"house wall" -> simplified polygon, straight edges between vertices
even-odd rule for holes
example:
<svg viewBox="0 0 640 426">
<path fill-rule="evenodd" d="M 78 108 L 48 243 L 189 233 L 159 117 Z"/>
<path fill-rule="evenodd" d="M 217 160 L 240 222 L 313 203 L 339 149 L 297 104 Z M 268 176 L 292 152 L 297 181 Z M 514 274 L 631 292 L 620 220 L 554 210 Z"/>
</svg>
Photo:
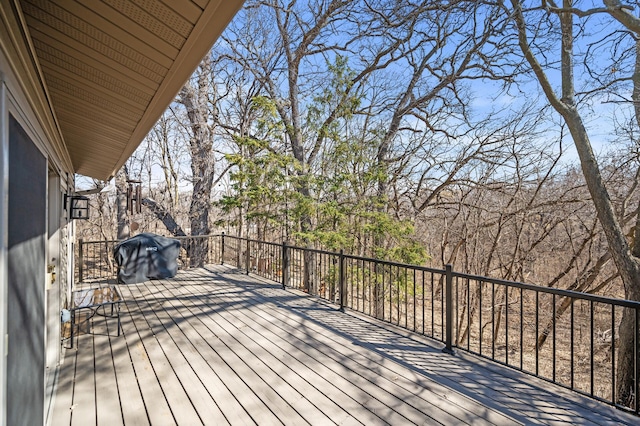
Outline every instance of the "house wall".
<svg viewBox="0 0 640 426">
<path fill-rule="evenodd" d="M 0 0 L 0 426 L 46 424 L 52 400 L 53 387 L 61 354 L 59 317 L 71 284 L 68 264 L 71 260 L 72 230 L 63 201 L 63 194 L 72 192 L 74 187 L 73 169 L 34 62 L 25 41 L 26 37 L 17 19 L 11 2 Z"/>
</svg>

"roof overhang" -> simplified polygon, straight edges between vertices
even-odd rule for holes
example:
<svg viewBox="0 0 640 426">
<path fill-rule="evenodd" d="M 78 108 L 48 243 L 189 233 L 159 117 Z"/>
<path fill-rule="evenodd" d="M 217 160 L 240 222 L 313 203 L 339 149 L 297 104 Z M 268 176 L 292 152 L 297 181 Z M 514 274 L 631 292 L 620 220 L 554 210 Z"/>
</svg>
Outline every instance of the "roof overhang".
<svg viewBox="0 0 640 426">
<path fill-rule="evenodd" d="M 104 180 L 111 178 L 132 154 L 187 80 L 242 5 L 244 0 L 113 0 L 91 1 L 61 0 L 14 0 L 25 35 L 63 140 L 76 173 Z"/>
</svg>

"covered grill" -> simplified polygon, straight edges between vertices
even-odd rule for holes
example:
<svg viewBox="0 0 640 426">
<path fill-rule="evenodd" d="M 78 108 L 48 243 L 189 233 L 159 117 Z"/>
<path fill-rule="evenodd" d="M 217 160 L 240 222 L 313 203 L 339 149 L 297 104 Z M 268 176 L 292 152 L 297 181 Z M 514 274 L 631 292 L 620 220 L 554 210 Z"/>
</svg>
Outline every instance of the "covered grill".
<svg viewBox="0 0 640 426">
<path fill-rule="evenodd" d="M 178 267 L 177 261 L 180 251 L 180 242 L 175 239 L 165 237 L 150 233 L 143 233 L 121 242 L 114 247 L 113 254 L 118 267 L 118 282 L 128 284 L 138 283 L 153 279 L 171 278 L 176 275 Z"/>
</svg>

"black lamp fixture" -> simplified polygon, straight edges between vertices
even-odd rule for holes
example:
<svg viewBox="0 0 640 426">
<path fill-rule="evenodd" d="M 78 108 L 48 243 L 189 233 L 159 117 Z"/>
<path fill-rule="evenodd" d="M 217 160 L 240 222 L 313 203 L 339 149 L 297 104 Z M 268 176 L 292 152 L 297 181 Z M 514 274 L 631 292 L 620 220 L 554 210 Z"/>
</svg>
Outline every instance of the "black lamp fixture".
<svg viewBox="0 0 640 426">
<path fill-rule="evenodd" d="M 84 196 L 76 195 L 70 196 L 65 194 L 65 205 L 70 208 L 69 215 L 70 219 L 89 219 L 89 198 Z M 67 205 L 67 201 L 69 204 Z"/>
</svg>

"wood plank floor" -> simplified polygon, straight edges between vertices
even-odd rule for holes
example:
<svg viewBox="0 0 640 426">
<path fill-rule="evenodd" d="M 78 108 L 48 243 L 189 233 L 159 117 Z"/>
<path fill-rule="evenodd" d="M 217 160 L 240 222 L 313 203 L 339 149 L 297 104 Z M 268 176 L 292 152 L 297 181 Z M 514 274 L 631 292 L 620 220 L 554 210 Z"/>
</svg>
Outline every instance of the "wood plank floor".
<svg viewBox="0 0 640 426">
<path fill-rule="evenodd" d="M 638 424 L 640 419 L 548 383 L 461 353 L 453 356 L 442 353 L 438 344 L 356 314 L 340 312 L 337 308 L 293 290 L 284 291 L 276 285 L 225 266 L 212 266 L 180 272 L 173 280 L 161 280 L 132 285 L 119 285 L 126 302 L 122 304 L 122 336 L 117 336 L 117 321 L 100 315 L 92 316 L 90 333 L 81 334 L 74 349 L 67 349 L 59 377 L 52 425 L 254 425 L 316 425 L 505 424 Z"/>
</svg>

